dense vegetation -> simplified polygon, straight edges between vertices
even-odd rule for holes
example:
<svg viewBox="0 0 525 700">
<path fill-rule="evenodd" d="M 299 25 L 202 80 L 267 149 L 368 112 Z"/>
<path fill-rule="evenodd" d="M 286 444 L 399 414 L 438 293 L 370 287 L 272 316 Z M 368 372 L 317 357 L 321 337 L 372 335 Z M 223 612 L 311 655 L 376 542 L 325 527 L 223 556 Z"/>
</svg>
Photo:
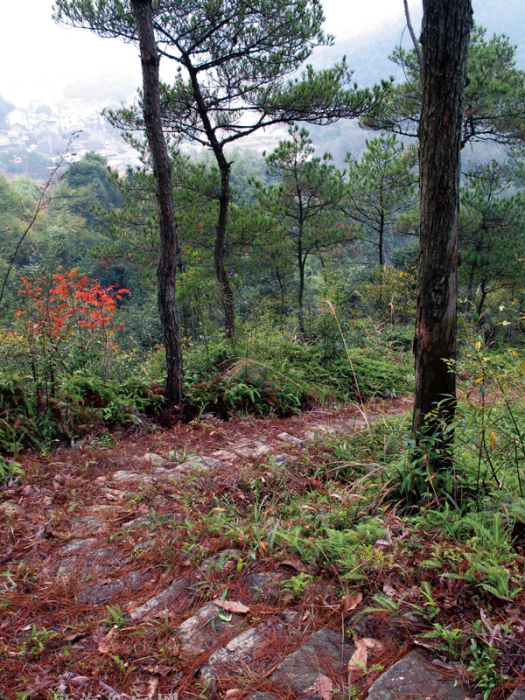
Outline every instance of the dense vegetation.
<svg viewBox="0 0 525 700">
<path fill-rule="evenodd" d="M 364 119 L 373 130 L 361 155 L 347 153 L 344 168 L 336 165 L 329 153 L 316 153 L 307 130 L 292 123 L 286 138 L 264 157 L 220 143 L 220 157 L 195 150 L 188 156 L 177 141 L 169 142 L 174 204 L 179 240 L 176 300 L 183 346 L 185 419 L 199 422 L 206 416 L 287 416 L 318 404 L 366 403 L 375 397 L 390 398 L 413 392 L 414 380 L 411 352 L 415 303 L 418 224 L 418 157 L 408 138 L 417 130 L 420 88 L 416 53 L 398 50 L 393 59 L 406 70 L 408 81 L 391 89 L 380 112 Z M 496 141 L 498 158 L 469 164 L 462 176 L 459 228 L 459 353 L 448 369 L 460 379 L 460 403 L 452 424 L 441 422 L 435 432 L 416 445 L 405 420 L 373 427 L 352 441 L 333 445 L 338 482 L 365 481 L 367 509 L 330 516 L 322 527 L 304 520 L 280 535 L 296 553 L 311 560 L 327 556 L 349 577 L 364 558 L 363 549 L 385 533 L 382 525 L 371 527 L 369 518 L 391 510 L 447 531 L 453 541 L 467 541 L 472 549 L 461 575 L 495 599 L 511 601 L 519 592 L 513 568 L 525 521 L 525 369 L 522 356 L 525 328 L 525 191 L 524 113 L 517 111 L 525 93 L 525 75 L 514 67 L 514 49 L 503 36 L 488 40 L 480 29 L 473 33 L 467 107 L 464 114 L 463 141 Z M 27 449 L 43 451 L 112 431 L 148 431 L 163 419 L 163 384 L 167 373 L 157 306 L 158 217 L 150 155 L 143 142 L 135 144 L 142 149 L 143 166 L 121 175 L 109 169 L 103 157 L 92 152 L 67 167 L 61 164 L 48 181 L 20 177 L 0 178 L 0 455 L 0 477 L 4 482 L 21 475 L 15 457 Z M 455 430 L 454 468 L 431 471 L 437 441 L 449 430 Z M 216 234 L 226 196 L 228 208 L 218 276 Z M 478 685 L 487 696 L 501 679 L 491 666 Z M 436 627 L 435 634 L 458 656 L 460 643 Z M 129 113 L 111 116 L 114 122 L 138 119 Z M 490 559 L 480 559 L 497 542 Z"/>
</svg>

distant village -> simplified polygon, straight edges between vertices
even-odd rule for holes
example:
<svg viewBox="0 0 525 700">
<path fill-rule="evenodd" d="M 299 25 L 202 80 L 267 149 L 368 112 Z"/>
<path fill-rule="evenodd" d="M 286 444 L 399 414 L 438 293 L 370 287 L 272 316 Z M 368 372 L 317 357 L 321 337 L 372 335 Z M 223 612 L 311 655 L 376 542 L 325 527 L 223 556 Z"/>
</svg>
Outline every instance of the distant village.
<svg viewBox="0 0 525 700">
<path fill-rule="evenodd" d="M 34 103 L 27 109 L 16 108 L 7 114 L 4 125 L 0 125 L 0 152 L 21 149 L 54 159 L 63 155 L 70 163 L 79 160 L 87 152 L 94 151 L 106 157 L 109 165 L 120 172 L 125 172 L 127 167 L 138 163 L 137 152 L 122 139 L 120 132 L 112 127 L 102 116 L 102 107 L 80 98 L 63 100 L 55 104 Z"/>
</svg>

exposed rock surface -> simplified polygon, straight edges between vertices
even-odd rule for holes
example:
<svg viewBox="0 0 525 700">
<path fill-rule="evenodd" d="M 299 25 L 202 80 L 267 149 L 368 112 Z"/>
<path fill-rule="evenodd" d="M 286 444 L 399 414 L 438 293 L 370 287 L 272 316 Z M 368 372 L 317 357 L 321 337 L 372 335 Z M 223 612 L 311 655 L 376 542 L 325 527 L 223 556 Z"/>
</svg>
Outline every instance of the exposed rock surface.
<svg viewBox="0 0 525 700">
<path fill-rule="evenodd" d="M 368 700 L 398 700 L 402 698 L 418 698 L 422 700 L 465 700 L 465 696 L 454 680 L 449 676 L 445 676 L 438 671 L 430 667 L 429 663 L 424 663 L 420 655 L 416 652 L 412 652 L 396 663 L 376 680 L 369 690 Z"/>
<path fill-rule="evenodd" d="M 313 685 L 320 675 L 326 675 L 334 671 L 339 674 L 345 670 L 354 648 L 342 638 L 341 633 L 326 628 L 317 632 L 295 652 L 286 658 L 272 675 L 270 680 L 283 691 L 292 691 L 298 693 L 305 693 L 310 697 L 318 697 Z"/>
</svg>

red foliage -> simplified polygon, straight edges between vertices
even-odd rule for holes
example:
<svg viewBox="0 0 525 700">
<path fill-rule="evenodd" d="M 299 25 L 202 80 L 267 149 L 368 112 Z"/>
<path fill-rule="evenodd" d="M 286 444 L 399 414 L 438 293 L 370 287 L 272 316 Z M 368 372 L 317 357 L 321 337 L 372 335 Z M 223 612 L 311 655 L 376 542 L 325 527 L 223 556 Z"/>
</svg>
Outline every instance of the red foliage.
<svg viewBox="0 0 525 700">
<path fill-rule="evenodd" d="M 106 326 L 113 320 L 113 313 L 116 309 L 116 299 L 122 300 L 122 294 L 130 294 L 128 289 L 119 289 L 117 285 L 111 285 L 106 290 L 86 276 L 80 277 L 78 268 L 74 268 L 69 271 L 54 275 L 52 279 L 53 286 L 49 287 L 45 279 L 22 278 L 23 287 L 17 291 L 21 295 L 25 295 L 31 307 L 31 312 L 27 309 L 19 311 L 18 316 L 28 314 L 29 318 L 25 328 L 35 335 L 44 335 L 58 339 L 66 330 L 76 324 L 91 331 Z"/>
</svg>

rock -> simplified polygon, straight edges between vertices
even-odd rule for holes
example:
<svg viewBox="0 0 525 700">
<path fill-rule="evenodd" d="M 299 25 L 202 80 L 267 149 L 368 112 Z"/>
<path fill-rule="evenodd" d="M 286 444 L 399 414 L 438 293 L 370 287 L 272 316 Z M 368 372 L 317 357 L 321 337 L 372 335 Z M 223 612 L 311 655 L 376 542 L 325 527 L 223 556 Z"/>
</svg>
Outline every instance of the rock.
<svg viewBox="0 0 525 700">
<path fill-rule="evenodd" d="M 279 687 L 288 692 L 307 693 L 313 697 L 317 697 L 313 687 L 316 680 L 320 675 L 326 675 L 327 669 L 332 669 L 337 673 L 346 674 L 347 665 L 354 648 L 347 642 L 342 640 L 341 633 L 324 628 L 316 633 L 294 653 L 284 659 L 271 677 L 271 681 Z"/>
<path fill-rule="evenodd" d="M 203 464 L 210 468 L 214 468 L 225 466 L 222 464 L 224 463 L 219 460 L 212 457 L 203 457 Z"/>
<path fill-rule="evenodd" d="M 134 553 L 143 553 L 147 551 L 152 549 L 156 544 L 156 539 L 154 538 L 143 542 L 139 542 L 134 548 Z"/>
<path fill-rule="evenodd" d="M 15 515 L 19 514 L 23 512 L 23 510 L 16 502 L 12 501 L 7 501 L 0 504 L 0 512 L 7 516 Z"/>
<path fill-rule="evenodd" d="M 171 523 L 176 524 L 182 522 L 187 518 L 183 513 L 169 513 L 165 514 L 158 514 L 152 517 L 148 515 L 141 516 L 121 524 L 122 529 L 136 528 L 145 524 L 154 523 L 164 524 Z"/>
<path fill-rule="evenodd" d="M 305 441 L 300 439 L 285 432 L 282 432 L 277 436 L 279 440 L 297 446 L 304 446 Z"/>
<path fill-rule="evenodd" d="M 198 654 L 204 652 L 215 644 L 217 637 L 225 633 L 226 631 L 233 630 L 241 624 L 243 616 L 235 614 L 227 613 L 228 620 L 220 618 L 220 609 L 211 602 L 203 607 L 194 615 L 186 620 L 176 629 L 175 634 L 177 639 L 181 644 L 181 651 L 186 654 Z"/>
<path fill-rule="evenodd" d="M 220 449 L 222 450 L 217 450 L 213 452 L 213 457 L 218 458 L 216 459 L 224 460 L 228 461 L 236 459 L 236 455 L 230 452 Z"/>
<path fill-rule="evenodd" d="M 267 445 L 262 443 L 252 443 L 252 447 L 245 446 L 241 446 L 234 451 L 237 455 L 246 457 L 250 458 L 254 458 L 259 457 L 270 452 L 271 448 Z"/>
<path fill-rule="evenodd" d="M 136 481 L 141 481 L 145 483 L 151 483 L 153 479 L 149 476 L 147 476 L 133 472 L 131 472 L 124 470 L 120 470 L 112 474 L 113 481 L 119 482 Z"/>
<path fill-rule="evenodd" d="M 173 475 L 178 474 L 184 474 L 191 470 L 192 470 L 198 473 L 205 473 L 209 471 L 210 467 L 209 465 L 205 463 L 204 458 L 199 456 L 194 456 L 192 455 L 183 462 L 178 466 L 170 471 Z M 212 459 L 211 457 L 206 459 Z"/>
<path fill-rule="evenodd" d="M 107 569 L 119 563 L 118 549 L 114 547 L 107 547 L 99 549 L 93 549 L 85 553 L 86 546 L 79 549 L 70 549 L 70 552 L 79 552 L 61 559 L 53 568 L 55 575 L 61 578 L 67 578 L 75 575 L 80 580 L 84 582 L 89 582 L 95 578 L 104 576 Z M 70 543 L 61 549 L 63 550 L 74 545 L 80 547 L 80 542 L 93 542 L 98 544 L 98 540 L 94 539 L 87 539 Z"/>
<path fill-rule="evenodd" d="M 145 516 L 141 516 L 126 522 L 122 523 L 121 528 L 123 529 L 136 528 L 151 522 L 151 518 L 146 515 Z"/>
<path fill-rule="evenodd" d="M 157 466 L 152 469 L 151 474 L 153 476 L 157 478 L 169 478 L 171 475 L 171 470 L 168 469 L 162 466 Z"/>
<path fill-rule="evenodd" d="M 524 687 L 514 690 L 513 694 L 507 699 L 510 700 L 525 700 L 525 687 Z"/>
<path fill-rule="evenodd" d="M 283 618 L 288 625 L 296 627 L 298 624 L 300 616 L 300 612 L 293 610 L 285 610 L 282 614 Z"/>
<path fill-rule="evenodd" d="M 168 460 L 160 455 L 153 453 L 147 452 L 142 458 L 143 460 L 148 462 L 157 467 L 161 467 L 166 464 Z"/>
<path fill-rule="evenodd" d="M 209 658 L 207 663 L 200 671 L 200 675 L 205 679 L 210 679 L 215 677 L 219 668 L 225 664 L 231 665 L 233 671 L 243 667 L 251 667 L 253 663 L 255 654 L 266 642 L 275 641 L 275 635 L 284 633 L 285 627 L 282 622 L 275 620 L 267 620 L 235 637 L 222 648 L 213 653 Z"/>
<path fill-rule="evenodd" d="M 138 571 L 132 571 L 113 581 L 100 585 L 90 586 L 83 589 L 78 596 L 78 601 L 82 603 L 89 603 L 95 605 L 111 600 L 123 592 L 139 589 L 149 579 L 148 575 Z"/>
<path fill-rule="evenodd" d="M 112 513 L 116 510 L 114 505 L 105 505 L 101 504 L 103 505 L 95 505 L 89 508 L 88 511 L 89 512 L 93 514 L 97 514 Z"/>
<path fill-rule="evenodd" d="M 72 529 L 71 534 L 76 535 L 81 535 L 90 534 L 98 530 L 103 527 L 103 522 L 98 518 L 94 516 L 83 516 L 85 517 L 72 518 Z"/>
<path fill-rule="evenodd" d="M 262 572 L 250 574 L 246 577 L 246 580 L 251 597 L 256 602 L 260 601 L 269 602 L 278 597 L 281 590 L 280 585 L 283 575 L 279 573 L 270 574 Z"/>
<path fill-rule="evenodd" d="M 273 456 L 271 459 L 274 465 L 280 466 L 284 466 L 288 465 L 291 461 L 291 459 L 289 455 L 285 454 L 280 454 Z"/>
<path fill-rule="evenodd" d="M 151 617 L 162 616 L 174 599 L 190 586 L 191 582 L 189 578 L 186 577 L 173 581 L 168 588 L 150 599 L 143 604 L 132 611 L 129 616 L 131 620 L 136 621 L 144 619 L 146 616 Z"/>
<path fill-rule="evenodd" d="M 87 538 L 83 539 L 75 539 L 71 540 L 66 544 L 55 551 L 61 557 L 66 557 L 79 553 L 84 550 L 91 548 L 98 544 L 98 538 Z"/>
<path fill-rule="evenodd" d="M 417 652 L 412 652 L 392 666 L 376 680 L 369 690 L 367 700 L 396 700 L 401 697 L 416 697 L 422 700 L 464 700 L 465 696 L 459 687 L 455 687 L 452 679 L 427 666 Z"/>
</svg>

